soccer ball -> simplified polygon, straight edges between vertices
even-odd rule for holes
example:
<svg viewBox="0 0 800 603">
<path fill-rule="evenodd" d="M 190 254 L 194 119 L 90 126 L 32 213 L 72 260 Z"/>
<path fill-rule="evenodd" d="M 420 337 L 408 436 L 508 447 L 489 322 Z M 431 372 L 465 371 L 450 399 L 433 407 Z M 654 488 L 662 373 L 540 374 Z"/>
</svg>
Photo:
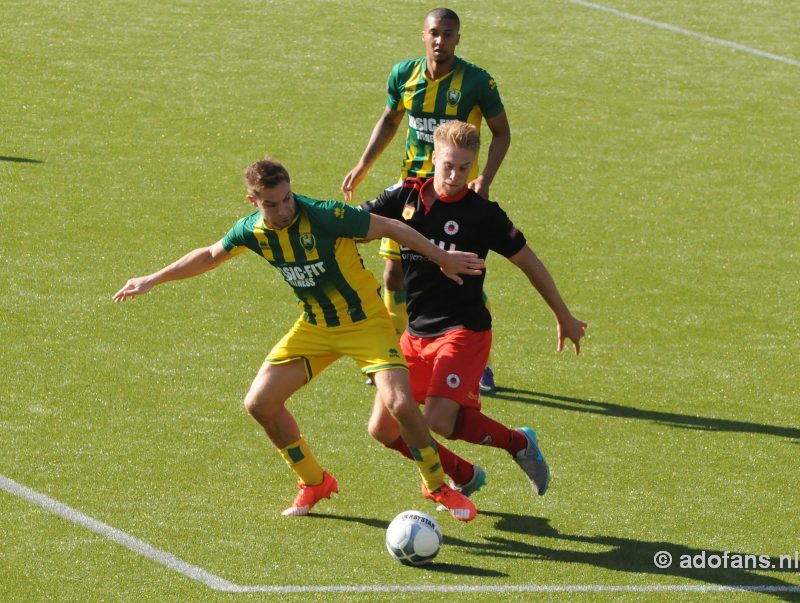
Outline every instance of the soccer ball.
<svg viewBox="0 0 800 603">
<path fill-rule="evenodd" d="M 443 539 L 440 528 L 436 520 L 428 514 L 413 510 L 401 512 L 391 521 L 386 533 L 386 547 L 391 555 L 405 565 L 423 565 L 431 562 L 438 553 Z"/>
</svg>

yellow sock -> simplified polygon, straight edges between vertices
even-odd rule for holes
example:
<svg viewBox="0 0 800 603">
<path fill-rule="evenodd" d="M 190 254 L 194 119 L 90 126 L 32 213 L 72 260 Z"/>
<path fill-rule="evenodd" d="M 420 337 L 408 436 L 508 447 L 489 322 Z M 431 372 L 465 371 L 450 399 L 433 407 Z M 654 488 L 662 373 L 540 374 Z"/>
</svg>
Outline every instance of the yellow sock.
<svg viewBox="0 0 800 603">
<path fill-rule="evenodd" d="M 443 485 L 444 481 L 444 474 L 436 443 L 431 440 L 431 445 L 420 449 L 409 447 L 413 457 L 418 467 L 420 474 L 428 492 L 433 492 Z"/>
<path fill-rule="evenodd" d="M 320 485 L 323 481 L 323 470 L 314 455 L 305 441 L 302 436 L 298 441 L 280 450 L 280 453 L 291 469 L 298 477 L 303 484 L 308 485 Z"/>
<path fill-rule="evenodd" d="M 384 287 L 383 290 L 383 301 L 388 311 L 393 324 L 398 335 L 402 335 L 406 328 L 408 319 L 405 302 L 406 302 L 406 295 L 405 291 L 392 291 Z"/>
</svg>

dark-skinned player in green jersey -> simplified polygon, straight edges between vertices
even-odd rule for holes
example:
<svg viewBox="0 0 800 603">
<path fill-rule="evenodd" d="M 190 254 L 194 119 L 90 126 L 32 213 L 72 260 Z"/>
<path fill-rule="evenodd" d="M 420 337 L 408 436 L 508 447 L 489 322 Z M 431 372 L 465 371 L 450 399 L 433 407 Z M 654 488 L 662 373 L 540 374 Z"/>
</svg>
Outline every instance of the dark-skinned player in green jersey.
<svg viewBox="0 0 800 603">
<path fill-rule="evenodd" d="M 291 395 L 341 356 L 350 356 L 375 383 L 388 412 L 397 422 L 421 474 L 423 496 L 445 506 L 456 520 L 468 521 L 476 516 L 475 506 L 468 498 L 445 484 L 439 452 L 421 412 L 411 394 L 408 372 L 394 328 L 379 295 L 377 281 L 361 262 L 354 239 L 371 239 L 390 236 L 434 260 L 455 282 L 463 282 L 459 274 L 479 275 L 485 263 L 473 253 L 444 251 L 398 220 L 383 218 L 342 202 L 315 200 L 293 193 L 288 172 L 279 162 L 266 158 L 249 166 L 244 174 L 248 200 L 257 211 L 237 222 L 221 240 L 207 247 L 197 248 L 155 273 L 131 279 L 112 297 L 117 303 L 146 293 L 158 284 L 204 274 L 249 248 L 275 266 L 295 293 L 303 313 L 286 336 L 272 348 L 248 391 L 243 403 L 298 478 L 299 491 L 292 505 L 281 513 L 286 516 L 306 516 L 318 501 L 338 491 L 338 483 L 318 462 L 285 404 Z"/>
</svg>

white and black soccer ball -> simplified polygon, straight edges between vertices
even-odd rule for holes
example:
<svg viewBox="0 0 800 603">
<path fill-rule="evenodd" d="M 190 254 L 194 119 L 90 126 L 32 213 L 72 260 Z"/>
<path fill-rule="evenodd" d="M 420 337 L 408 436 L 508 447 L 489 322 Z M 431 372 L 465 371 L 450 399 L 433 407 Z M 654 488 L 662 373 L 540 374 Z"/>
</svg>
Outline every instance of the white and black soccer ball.
<svg viewBox="0 0 800 603">
<path fill-rule="evenodd" d="M 389 525 L 386 534 L 386 547 L 391 555 L 405 565 L 422 565 L 430 563 L 439 552 L 443 539 L 439 525 L 433 517 L 425 513 L 414 510 L 409 510 L 401 513 L 395 517 Z"/>
</svg>

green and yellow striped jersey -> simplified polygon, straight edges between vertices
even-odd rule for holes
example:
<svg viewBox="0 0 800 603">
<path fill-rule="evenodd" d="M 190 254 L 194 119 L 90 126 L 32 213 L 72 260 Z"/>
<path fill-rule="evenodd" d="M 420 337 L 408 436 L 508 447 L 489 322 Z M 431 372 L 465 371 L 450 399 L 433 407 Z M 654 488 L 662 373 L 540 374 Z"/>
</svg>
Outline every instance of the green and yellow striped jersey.
<svg viewBox="0 0 800 603">
<path fill-rule="evenodd" d="M 436 80 L 431 80 L 426 76 L 427 58 L 423 57 L 397 63 L 392 69 L 387 82 L 388 97 L 387 105 L 394 110 L 405 110 L 408 117 L 408 129 L 406 137 L 406 155 L 402 168 L 402 179 L 409 177 L 429 178 L 433 171 L 431 156 L 433 149 L 433 133 L 437 126 L 447 121 L 458 120 L 472 124 L 479 129 L 483 117 L 491 118 L 500 114 L 504 109 L 495 81 L 486 71 L 458 57 L 451 72 Z M 469 179 L 477 177 L 479 165 L 475 162 Z"/>
<path fill-rule="evenodd" d="M 297 211 L 294 221 L 284 229 L 274 230 L 266 226 L 259 210 L 237 221 L 221 241 L 227 252 L 238 253 L 248 249 L 260 255 L 278 269 L 287 283 L 293 288 L 306 321 L 312 324 L 330 327 L 354 323 L 385 309 L 378 293 L 379 286 L 373 275 L 364 267 L 354 239 L 366 237 L 370 222 L 370 214 L 356 207 L 337 201 L 321 201 L 294 194 Z"/>
</svg>

